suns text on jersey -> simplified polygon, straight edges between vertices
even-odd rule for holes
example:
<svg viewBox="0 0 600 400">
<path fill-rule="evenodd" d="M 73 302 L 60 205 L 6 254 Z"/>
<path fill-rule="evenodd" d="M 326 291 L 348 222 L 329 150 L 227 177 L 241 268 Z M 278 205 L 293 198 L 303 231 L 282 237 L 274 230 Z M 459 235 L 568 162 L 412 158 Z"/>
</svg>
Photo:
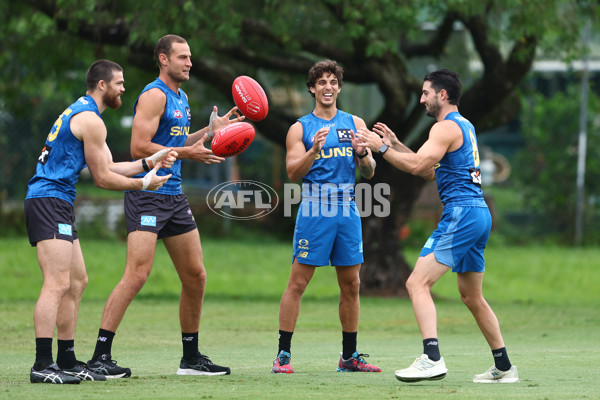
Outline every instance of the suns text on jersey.
<svg viewBox="0 0 600 400">
<path fill-rule="evenodd" d="M 350 146 L 346 147 L 338 147 L 322 149 L 316 157 L 315 160 L 322 158 L 326 159 L 334 157 L 353 157 L 354 153 L 353 152 L 353 148 Z"/>
<path fill-rule="evenodd" d="M 170 135 L 173 136 L 180 136 L 185 135 L 185 136 L 189 135 L 189 133 L 190 127 L 174 126 L 172 128 L 171 126 Z"/>
</svg>

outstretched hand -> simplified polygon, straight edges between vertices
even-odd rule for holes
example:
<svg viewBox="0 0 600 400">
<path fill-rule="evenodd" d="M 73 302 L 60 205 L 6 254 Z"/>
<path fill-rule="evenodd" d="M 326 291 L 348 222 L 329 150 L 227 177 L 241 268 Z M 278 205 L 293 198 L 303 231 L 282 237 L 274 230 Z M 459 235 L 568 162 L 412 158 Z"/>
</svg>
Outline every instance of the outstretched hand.
<svg viewBox="0 0 600 400">
<path fill-rule="evenodd" d="M 351 135 L 352 139 L 352 145 L 354 149 L 356 155 L 363 155 L 367 147 L 367 144 L 361 139 L 356 136 L 353 130 L 350 130 Z"/>
<path fill-rule="evenodd" d="M 394 132 L 386 125 L 382 123 L 378 122 L 373 126 L 373 131 L 380 135 L 383 139 L 383 143 L 391 147 L 393 147 L 401 143 L 398 139 Z"/>
<path fill-rule="evenodd" d="M 207 164 L 220 163 L 226 159 L 215 155 L 211 150 L 207 148 L 204 144 L 209 138 L 208 133 L 201 138 L 189 147 L 190 151 L 189 158 L 197 162 L 201 162 Z"/>
<path fill-rule="evenodd" d="M 374 152 L 378 152 L 379 148 L 382 146 L 383 142 L 381 137 L 377 133 L 370 131 L 366 128 L 359 128 L 357 132 L 356 136 L 365 146 L 369 148 Z"/>
<path fill-rule="evenodd" d="M 234 107 L 227 113 L 221 117 L 218 116 L 218 108 L 214 105 L 209 121 L 209 139 L 211 139 L 218 131 L 226 126 L 231 123 L 243 121 L 246 117 L 238 113 L 238 108 Z M 231 119 L 232 114 L 235 114 L 237 118 Z"/>
<path fill-rule="evenodd" d="M 319 129 L 313 137 L 313 148 L 315 152 L 315 154 L 318 154 L 321 150 L 325 142 L 330 129 L 329 127 L 322 127 L 324 128 Z"/>
</svg>

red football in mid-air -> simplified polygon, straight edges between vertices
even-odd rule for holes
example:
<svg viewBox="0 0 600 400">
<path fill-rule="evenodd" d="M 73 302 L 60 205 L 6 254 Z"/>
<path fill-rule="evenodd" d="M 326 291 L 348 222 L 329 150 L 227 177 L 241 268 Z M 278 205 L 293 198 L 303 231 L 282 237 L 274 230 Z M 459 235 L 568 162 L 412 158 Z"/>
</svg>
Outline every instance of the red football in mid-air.
<svg viewBox="0 0 600 400">
<path fill-rule="evenodd" d="M 235 103 L 239 110 L 249 119 L 253 121 L 260 121 L 266 118 L 268 111 L 268 99 L 262 87 L 253 78 L 246 76 L 239 76 L 234 81 L 232 87 L 232 95 Z"/>
<path fill-rule="evenodd" d="M 211 142 L 211 149 L 215 155 L 222 157 L 230 157 L 238 154 L 245 150 L 252 142 L 255 136 L 255 132 L 254 128 L 250 123 L 244 122 L 234 122 L 224 127 L 216 133 Z"/>
</svg>

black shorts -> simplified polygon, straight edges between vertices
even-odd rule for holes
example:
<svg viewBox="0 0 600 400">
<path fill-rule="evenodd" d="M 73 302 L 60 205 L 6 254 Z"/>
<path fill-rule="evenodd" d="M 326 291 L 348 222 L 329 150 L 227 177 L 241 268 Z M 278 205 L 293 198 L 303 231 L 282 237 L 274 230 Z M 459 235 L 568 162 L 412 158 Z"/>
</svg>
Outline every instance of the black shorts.
<svg viewBox="0 0 600 400">
<path fill-rule="evenodd" d="M 183 234 L 198 228 L 185 195 L 167 195 L 156 193 L 141 191 L 131 191 L 125 193 L 125 197 L 124 206 L 128 233 L 138 230 L 157 233 L 159 239 Z"/>
<path fill-rule="evenodd" d="M 71 243 L 78 238 L 76 230 L 74 226 L 75 217 L 72 204 L 64 200 L 52 197 L 46 197 L 44 198 L 31 198 L 25 200 L 24 207 L 27 228 L 29 239 L 31 246 L 36 246 L 37 242 L 55 238 L 69 241 Z"/>
</svg>

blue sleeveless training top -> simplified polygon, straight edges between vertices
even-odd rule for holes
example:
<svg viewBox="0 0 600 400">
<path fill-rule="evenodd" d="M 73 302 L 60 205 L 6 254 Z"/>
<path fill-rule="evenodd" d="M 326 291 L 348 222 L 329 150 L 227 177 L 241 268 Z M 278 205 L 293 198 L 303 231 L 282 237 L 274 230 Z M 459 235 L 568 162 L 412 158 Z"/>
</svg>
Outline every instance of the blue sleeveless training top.
<svg viewBox="0 0 600 400">
<path fill-rule="evenodd" d="M 74 136 L 70 127 L 70 121 L 73 116 L 85 111 L 92 111 L 102 118 L 97 105 L 91 95 L 81 97 L 61 114 L 52 126 L 37 164 L 36 172 L 29 182 L 26 198 L 55 197 L 73 204 L 76 196 L 76 185 L 81 171 L 86 165 L 83 142 Z"/>
<path fill-rule="evenodd" d="M 446 116 L 445 120 L 452 120 L 458 124 L 463 134 L 463 144 L 459 149 L 445 154 L 436 167 L 436 178 L 440 200 L 443 204 L 485 206 L 481 185 L 480 161 L 476 136 L 474 126 L 457 112 L 451 112 Z"/>
<path fill-rule="evenodd" d="M 166 103 L 164 113 L 160 120 L 157 131 L 151 141 L 166 147 L 183 147 L 188 137 L 191 123 L 191 112 L 187 97 L 183 90 L 179 89 L 178 93 L 173 92 L 162 80 L 156 77 L 156 80 L 147 85 L 140 94 L 154 88 L 158 88 L 166 94 Z M 181 160 L 177 159 L 171 168 L 162 168 L 157 171 L 157 175 L 162 176 L 172 174 L 172 177 L 160 188 L 155 192 L 170 195 L 177 195 L 182 193 L 181 186 L 182 179 L 181 174 Z M 134 115 L 139 97 L 139 95 L 134 107 Z M 144 176 L 145 172 L 136 176 L 139 178 Z"/>
<path fill-rule="evenodd" d="M 303 178 L 303 189 L 302 198 L 306 200 L 316 200 L 319 193 L 328 192 L 328 196 L 337 196 L 338 200 L 348 201 L 348 196 L 354 197 L 355 169 L 354 153 L 350 131 L 356 132 L 353 116 L 338 109 L 335 117 L 330 120 L 326 120 L 316 117 L 312 112 L 298 120 L 302 123 L 303 133 L 302 140 L 307 151 L 313 146 L 313 137 L 321 127 L 330 127 L 330 131 L 320 152 L 317 156 L 310 170 Z M 321 201 L 325 200 L 321 195 Z M 324 187 L 325 184 L 331 184 Z"/>
</svg>

